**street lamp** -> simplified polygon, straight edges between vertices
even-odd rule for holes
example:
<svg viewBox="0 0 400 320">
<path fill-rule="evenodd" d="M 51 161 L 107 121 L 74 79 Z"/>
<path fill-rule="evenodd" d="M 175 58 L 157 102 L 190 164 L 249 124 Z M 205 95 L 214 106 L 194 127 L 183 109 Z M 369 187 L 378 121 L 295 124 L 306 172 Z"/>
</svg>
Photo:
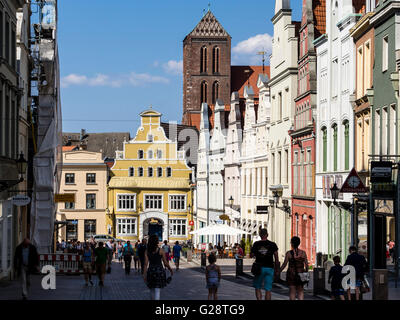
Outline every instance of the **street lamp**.
<svg viewBox="0 0 400 320">
<path fill-rule="evenodd" d="M 23 176 L 26 172 L 27 167 L 28 163 L 27 162 L 24 158 L 23 152 L 21 152 L 20 155 L 19 159 L 15 162 L 17 162 L 18 173 L 20 174 L 20 179 L 22 183 L 23 179 Z"/>
<path fill-rule="evenodd" d="M 334 201 L 334 205 L 336 205 L 337 204 L 336 199 L 337 201 L 340 192 L 339 188 L 337 186 L 336 182 L 335 182 L 331 189 L 330 189 L 332 197 Z"/>
<path fill-rule="evenodd" d="M 21 152 L 18 160 L 14 161 L 17 166 L 17 170 L 19 175 L 19 179 L 17 180 L 0 180 L 0 192 L 7 190 L 24 181 L 24 176 L 26 172 L 28 162 L 24 159 L 24 156 L 22 152 Z"/>
<path fill-rule="evenodd" d="M 230 208 L 232 209 L 234 200 L 232 196 L 232 194 L 228 200 L 230 204 Z"/>
</svg>

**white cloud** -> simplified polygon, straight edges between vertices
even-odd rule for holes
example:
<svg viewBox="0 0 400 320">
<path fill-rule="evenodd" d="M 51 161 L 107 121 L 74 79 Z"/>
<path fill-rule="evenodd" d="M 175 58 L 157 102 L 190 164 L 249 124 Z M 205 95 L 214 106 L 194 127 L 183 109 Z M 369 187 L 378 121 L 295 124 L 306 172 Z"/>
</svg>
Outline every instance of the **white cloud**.
<svg viewBox="0 0 400 320">
<path fill-rule="evenodd" d="M 166 73 L 174 75 L 181 75 L 183 72 L 183 61 L 181 60 L 179 61 L 171 60 L 166 63 L 163 64 L 163 67 Z"/>
<path fill-rule="evenodd" d="M 97 74 L 93 77 L 89 77 L 85 75 L 71 74 L 62 78 L 61 81 L 61 86 L 65 88 L 71 86 L 75 85 L 97 87 L 103 86 L 106 87 L 113 87 L 115 88 L 125 86 L 141 86 L 145 84 L 154 83 L 169 83 L 169 79 L 160 76 L 156 76 L 145 73 L 138 73 L 132 72 L 128 74 L 116 75 Z"/>
<path fill-rule="evenodd" d="M 267 51 L 266 60 L 269 60 L 269 56 L 271 52 L 272 48 L 272 36 L 266 33 L 267 34 L 259 34 L 242 41 L 232 48 L 232 52 L 233 54 L 232 58 L 232 62 L 236 64 L 253 64 L 260 65 L 262 60 L 261 56 L 256 54 L 260 51 Z"/>
</svg>

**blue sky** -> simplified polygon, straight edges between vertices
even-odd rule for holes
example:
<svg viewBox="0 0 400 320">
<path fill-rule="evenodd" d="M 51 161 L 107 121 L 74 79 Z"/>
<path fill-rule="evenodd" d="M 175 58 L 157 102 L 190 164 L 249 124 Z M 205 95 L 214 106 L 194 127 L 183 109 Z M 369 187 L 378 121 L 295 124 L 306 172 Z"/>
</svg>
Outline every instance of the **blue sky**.
<svg viewBox="0 0 400 320">
<path fill-rule="evenodd" d="M 135 132 L 139 122 L 139 113 L 151 105 L 163 114 L 162 121 L 182 121 L 182 77 L 181 72 L 182 50 L 182 41 L 201 19 L 204 8 L 208 8 L 209 1 L 199 0 L 148 1 L 128 0 L 109 1 L 103 0 L 68 0 L 59 2 L 58 33 L 62 88 L 63 132 L 78 132 L 82 127 L 89 132 Z M 211 10 L 232 38 L 232 65 L 261 64 L 261 58 L 254 54 L 264 47 L 269 50 L 273 27 L 270 20 L 274 14 L 274 1 L 270 0 L 213 0 L 211 4 Z M 301 0 L 294 0 L 292 4 L 294 20 L 300 20 L 301 12 Z"/>
</svg>

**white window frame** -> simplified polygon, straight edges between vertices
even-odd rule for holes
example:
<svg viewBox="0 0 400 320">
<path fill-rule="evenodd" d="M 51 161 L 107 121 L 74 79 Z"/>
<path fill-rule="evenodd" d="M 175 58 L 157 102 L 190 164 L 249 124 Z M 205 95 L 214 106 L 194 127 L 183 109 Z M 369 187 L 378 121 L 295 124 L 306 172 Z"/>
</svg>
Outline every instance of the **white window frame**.
<svg viewBox="0 0 400 320">
<path fill-rule="evenodd" d="M 147 137 L 147 142 L 151 143 L 154 142 L 154 138 L 153 134 L 148 134 Z"/>
<path fill-rule="evenodd" d="M 187 218 L 170 218 L 169 221 L 169 236 L 172 237 L 187 237 L 188 233 L 188 225 Z M 175 220 L 180 220 L 184 222 L 185 223 L 180 223 L 180 225 L 185 225 L 185 233 L 183 234 L 177 234 L 177 232 L 174 233 L 173 230 L 173 226 L 178 224 L 173 224 L 172 221 Z M 177 231 L 177 228 L 176 229 Z"/>
<path fill-rule="evenodd" d="M 157 159 L 162 159 L 163 153 L 161 149 L 157 149 L 156 151 L 156 155 Z"/>
<path fill-rule="evenodd" d="M 133 167 L 129 167 L 128 170 L 128 176 L 130 177 L 134 177 L 135 175 L 135 168 Z M 132 175 L 131 173 L 132 171 Z"/>
<path fill-rule="evenodd" d="M 174 212 L 186 212 L 187 210 L 187 195 L 185 194 L 170 194 L 169 193 L 168 198 L 169 211 Z M 177 197 L 175 196 L 180 196 L 184 197 L 184 208 L 182 209 L 172 209 L 172 204 L 171 206 L 172 201 L 171 197 Z"/>
<path fill-rule="evenodd" d="M 161 167 L 157 167 L 157 168 L 156 172 L 157 170 L 156 175 L 158 177 L 163 177 L 163 168 Z M 161 175 L 159 175 L 159 169 L 161 169 Z"/>
<path fill-rule="evenodd" d="M 389 36 L 387 35 L 382 38 L 382 72 L 384 72 L 388 70 L 389 48 Z"/>
<path fill-rule="evenodd" d="M 172 167 L 167 167 L 166 170 L 166 176 L 167 178 L 172 177 L 172 171 Z M 170 169 L 171 173 L 169 176 L 168 174 L 168 169 Z"/>
<path fill-rule="evenodd" d="M 117 211 L 127 212 L 136 211 L 136 193 L 117 193 L 116 196 Z M 119 196 L 133 196 L 134 198 L 134 208 L 120 208 L 119 203 Z M 126 201 L 130 201 L 131 200 L 125 199 Z"/>
<path fill-rule="evenodd" d="M 158 210 L 163 211 L 164 209 L 164 196 L 163 194 L 155 193 L 147 193 L 143 194 L 143 202 L 144 210 Z M 161 196 L 161 208 L 148 208 L 146 205 L 146 197 L 148 196 Z M 153 200 L 154 202 L 154 199 Z"/>
<path fill-rule="evenodd" d="M 138 158 L 139 160 L 144 159 L 144 150 L 140 149 L 139 151 L 138 149 Z M 141 158 L 140 156 L 140 152 L 142 152 Z"/>
<path fill-rule="evenodd" d="M 137 236 L 137 230 L 138 226 L 137 219 L 136 217 L 131 217 L 117 217 L 116 220 L 116 235 L 124 237 L 125 236 Z M 119 226 L 121 222 L 119 221 L 124 220 L 126 220 L 124 221 L 130 220 L 134 221 L 134 228 L 131 228 L 131 230 L 134 229 L 133 232 L 129 233 L 119 233 Z M 127 224 L 127 222 L 124 223 Z"/>
<path fill-rule="evenodd" d="M 147 153 L 147 159 L 153 159 L 154 158 L 154 154 L 153 150 L 148 150 Z"/>
<path fill-rule="evenodd" d="M 152 167 L 147 167 L 147 175 L 148 177 L 154 177 L 154 168 Z M 149 169 L 151 169 L 152 175 L 150 176 L 149 173 Z"/>
</svg>

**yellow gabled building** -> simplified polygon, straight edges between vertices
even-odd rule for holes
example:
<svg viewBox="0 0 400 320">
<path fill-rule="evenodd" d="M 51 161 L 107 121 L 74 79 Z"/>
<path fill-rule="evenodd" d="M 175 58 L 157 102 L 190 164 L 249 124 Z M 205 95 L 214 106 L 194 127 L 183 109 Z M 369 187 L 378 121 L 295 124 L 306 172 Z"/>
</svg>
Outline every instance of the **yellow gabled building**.
<svg viewBox="0 0 400 320">
<path fill-rule="evenodd" d="M 183 151 L 178 151 L 177 142 L 168 139 L 161 124 L 161 114 L 152 109 L 150 109 L 141 113 L 141 124 L 137 131 L 136 136 L 130 141 L 123 142 L 123 151 L 117 151 L 115 162 L 111 170 L 111 178 L 108 184 L 108 199 L 107 222 L 109 231 L 114 237 L 129 240 L 141 239 L 153 234 L 157 234 L 161 240 L 176 241 L 185 241 L 191 239 L 190 231 L 193 220 L 191 210 L 193 206 L 190 185 L 192 169 L 187 165 Z"/>
</svg>

